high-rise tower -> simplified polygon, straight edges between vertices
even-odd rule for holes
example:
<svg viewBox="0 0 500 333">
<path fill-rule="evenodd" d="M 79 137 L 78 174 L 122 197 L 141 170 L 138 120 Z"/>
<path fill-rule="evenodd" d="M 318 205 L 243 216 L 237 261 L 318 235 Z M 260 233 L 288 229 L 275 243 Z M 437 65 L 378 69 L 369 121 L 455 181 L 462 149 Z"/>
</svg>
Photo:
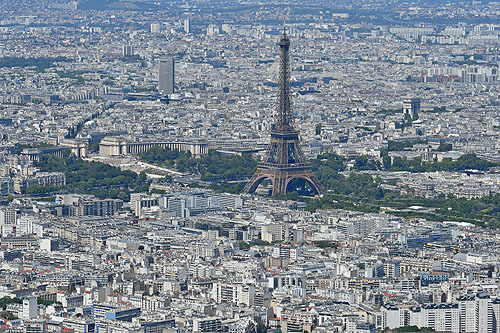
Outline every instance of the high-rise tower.
<svg viewBox="0 0 500 333">
<path fill-rule="evenodd" d="M 170 57 L 165 59 L 160 60 L 159 65 L 159 84 L 158 88 L 159 92 L 163 94 L 170 95 L 174 93 L 174 86 L 175 82 L 174 75 L 175 75 L 174 68 L 174 58 Z"/>
<path fill-rule="evenodd" d="M 190 19 L 185 19 L 184 22 L 184 29 L 185 33 L 191 33 L 191 23 Z"/>
<path fill-rule="evenodd" d="M 280 47 L 280 57 L 279 86 L 277 103 L 277 107 L 271 131 L 271 137 L 264 160 L 258 164 L 257 170 L 243 190 L 247 193 L 253 193 L 262 182 L 268 178 L 273 184 L 272 195 L 280 193 L 285 194 L 289 191 L 293 191 L 299 187 L 303 187 L 307 182 L 312 190 L 317 194 L 323 194 L 325 190 L 313 172 L 311 167 L 306 161 L 300 146 L 299 132 L 295 129 L 291 103 L 290 88 L 290 60 L 289 53 L 290 43 L 289 39 L 284 31 L 279 43 Z"/>
</svg>

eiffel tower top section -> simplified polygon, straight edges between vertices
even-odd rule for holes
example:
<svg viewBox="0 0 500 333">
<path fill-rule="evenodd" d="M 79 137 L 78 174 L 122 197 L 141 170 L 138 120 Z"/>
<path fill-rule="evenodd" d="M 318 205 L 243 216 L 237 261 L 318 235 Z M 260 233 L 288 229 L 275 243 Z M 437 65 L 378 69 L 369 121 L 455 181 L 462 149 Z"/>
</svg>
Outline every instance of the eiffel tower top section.
<svg viewBox="0 0 500 333">
<path fill-rule="evenodd" d="M 282 36 L 279 43 L 280 47 L 280 58 L 279 81 L 279 87 L 277 99 L 277 110 L 275 116 L 274 123 L 272 127 L 272 132 L 279 134 L 284 134 L 297 132 L 295 131 L 292 113 L 292 107 L 290 93 L 290 59 L 289 54 L 290 42 L 284 27 Z"/>
</svg>

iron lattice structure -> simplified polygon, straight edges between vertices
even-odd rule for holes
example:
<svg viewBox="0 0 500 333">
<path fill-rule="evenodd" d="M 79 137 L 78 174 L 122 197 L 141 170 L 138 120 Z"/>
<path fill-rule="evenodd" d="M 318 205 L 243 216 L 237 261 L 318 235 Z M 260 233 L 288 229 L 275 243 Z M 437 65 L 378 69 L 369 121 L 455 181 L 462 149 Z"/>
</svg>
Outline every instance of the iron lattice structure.
<svg viewBox="0 0 500 333">
<path fill-rule="evenodd" d="M 317 194 L 324 194 L 325 190 L 313 172 L 311 166 L 307 163 L 300 145 L 299 132 L 295 129 L 292 111 L 292 106 L 290 92 L 290 59 L 289 55 L 290 41 L 284 31 L 279 43 L 280 52 L 279 89 L 277 99 L 277 109 L 274 118 L 274 122 L 271 129 L 271 137 L 264 160 L 259 163 L 256 171 L 244 189 L 245 193 L 253 193 L 264 180 L 269 179 L 272 183 L 272 196 L 279 193 L 286 194 L 292 181 L 295 187 L 304 185 L 308 183 L 312 190 Z"/>
</svg>

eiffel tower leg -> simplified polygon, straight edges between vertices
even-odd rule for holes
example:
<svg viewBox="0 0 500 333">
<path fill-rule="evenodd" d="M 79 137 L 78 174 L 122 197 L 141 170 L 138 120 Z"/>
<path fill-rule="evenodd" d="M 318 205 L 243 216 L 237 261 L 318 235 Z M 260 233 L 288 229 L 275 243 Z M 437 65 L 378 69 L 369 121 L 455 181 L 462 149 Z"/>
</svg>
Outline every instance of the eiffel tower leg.
<svg viewBox="0 0 500 333">
<path fill-rule="evenodd" d="M 327 193 L 326 192 L 326 190 L 320 182 L 317 177 L 313 172 L 308 172 L 308 175 L 310 183 L 316 188 L 316 191 L 319 195 Z"/>
<path fill-rule="evenodd" d="M 288 175 L 284 174 L 281 176 L 280 189 L 280 193 L 281 193 L 286 195 L 288 182 L 287 181 L 287 176 Z"/>
<path fill-rule="evenodd" d="M 252 193 L 256 190 L 254 188 L 252 192 L 252 188 L 256 181 L 260 176 L 260 173 L 256 172 L 254 174 L 249 181 L 245 186 L 243 190 L 244 193 Z"/>
<path fill-rule="evenodd" d="M 283 177 L 286 177 L 286 175 L 283 175 L 279 173 L 280 174 L 276 174 L 273 183 L 273 190 L 272 195 L 274 196 L 280 193 L 285 194 L 286 194 L 286 179 Z"/>
<path fill-rule="evenodd" d="M 274 186 L 276 183 L 275 178 L 276 178 L 274 174 L 264 172 L 260 170 L 257 170 L 249 181 L 245 186 L 243 190 L 244 193 L 254 193 L 258 186 L 266 179 L 272 180 L 271 181 L 273 185 L 273 194 L 274 192 Z"/>
</svg>

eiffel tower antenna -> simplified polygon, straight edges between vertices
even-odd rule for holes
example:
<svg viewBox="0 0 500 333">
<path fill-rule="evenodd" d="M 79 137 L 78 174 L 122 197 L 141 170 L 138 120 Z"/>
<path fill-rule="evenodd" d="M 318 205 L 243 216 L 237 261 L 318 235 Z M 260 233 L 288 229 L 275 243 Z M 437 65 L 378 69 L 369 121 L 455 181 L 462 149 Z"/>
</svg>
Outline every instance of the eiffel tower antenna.
<svg viewBox="0 0 500 333">
<path fill-rule="evenodd" d="M 290 42 L 284 26 L 283 34 L 280 39 L 279 43 L 280 51 L 280 63 L 278 89 L 276 110 L 271 130 L 271 137 L 264 160 L 259 164 L 255 173 L 247 184 L 243 190 L 247 193 L 253 193 L 262 182 L 266 179 L 270 179 L 273 185 L 272 196 L 279 193 L 286 194 L 288 190 L 295 191 L 298 187 L 305 188 L 306 182 L 314 193 L 319 194 L 324 194 L 325 190 L 313 172 L 311 167 L 307 162 L 302 151 L 300 144 L 299 132 L 295 129 L 293 116 L 290 89 L 291 91 L 290 76 L 290 58 L 289 54 Z"/>
<path fill-rule="evenodd" d="M 286 35 L 285 31 L 286 23 L 286 19 L 290 17 L 290 12 L 291 10 L 289 6 L 287 9 L 287 12 L 283 19 L 284 23 L 283 25 L 284 27 L 284 35 Z"/>
</svg>

